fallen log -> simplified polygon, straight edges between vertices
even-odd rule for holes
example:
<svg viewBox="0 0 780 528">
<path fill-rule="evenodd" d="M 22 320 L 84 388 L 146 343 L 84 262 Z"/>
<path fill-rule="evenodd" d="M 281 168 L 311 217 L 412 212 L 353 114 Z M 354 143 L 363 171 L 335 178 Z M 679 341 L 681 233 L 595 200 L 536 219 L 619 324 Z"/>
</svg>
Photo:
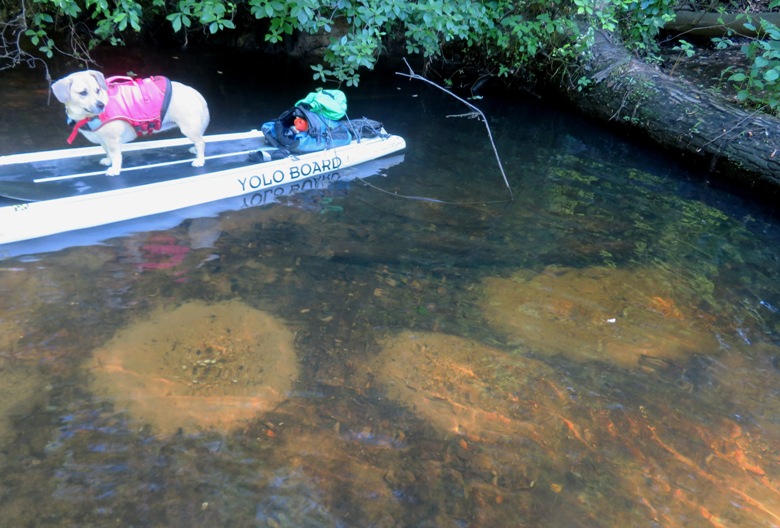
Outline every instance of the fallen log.
<svg viewBox="0 0 780 528">
<path fill-rule="evenodd" d="M 711 38 L 728 36 L 758 38 L 763 32 L 761 22 L 766 21 L 776 26 L 780 26 L 780 13 L 769 12 L 765 13 L 745 13 L 731 14 L 711 13 L 692 11 L 676 11 L 674 20 L 665 24 L 664 30 L 673 33 L 677 33 L 680 38 L 686 35 Z M 744 25 L 751 24 L 750 28 Z"/>
<path fill-rule="evenodd" d="M 651 138 L 660 145 L 683 153 L 685 157 L 704 162 L 711 172 L 737 178 L 750 185 L 769 186 L 775 190 L 780 190 L 780 120 L 770 115 L 742 108 L 732 103 L 716 92 L 699 88 L 681 78 L 671 77 L 655 67 L 636 59 L 622 46 L 612 40 L 610 35 L 600 31 L 596 37 L 592 59 L 581 74 L 594 82 L 587 89 L 577 90 L 576 79 L 563 87 L 564 95 L 585 113 L 593 117 L 619 124 L 625 129 Z"/>
</svg>

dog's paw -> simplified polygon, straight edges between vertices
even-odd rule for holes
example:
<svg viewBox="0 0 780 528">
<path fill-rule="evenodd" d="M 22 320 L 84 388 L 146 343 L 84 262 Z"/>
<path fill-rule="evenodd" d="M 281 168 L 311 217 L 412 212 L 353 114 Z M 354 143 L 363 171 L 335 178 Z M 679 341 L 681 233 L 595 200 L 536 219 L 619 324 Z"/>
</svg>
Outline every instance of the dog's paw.
<svg viewBox="0 0 780 528">
<path fill-rule="evenodd" d="M 112 165 L 111 159 L 108 157 L 107 157 L 100 160 L 99 163 L 104 166 L 108 166 Z"/>
<path fill-rule="evenodd" d="M 112 177 L 120 175 L 121 169 L 118 169 L 108 168 L 110 169 L 106 171 L 106 175 Z"/>
<path fill-rule="evenodd" d="M 195 167 L 203 167 L 205 164 L 205 160 L 200 159 L 196 159 L 192 162 L 192 166 Z"/>
</svg>

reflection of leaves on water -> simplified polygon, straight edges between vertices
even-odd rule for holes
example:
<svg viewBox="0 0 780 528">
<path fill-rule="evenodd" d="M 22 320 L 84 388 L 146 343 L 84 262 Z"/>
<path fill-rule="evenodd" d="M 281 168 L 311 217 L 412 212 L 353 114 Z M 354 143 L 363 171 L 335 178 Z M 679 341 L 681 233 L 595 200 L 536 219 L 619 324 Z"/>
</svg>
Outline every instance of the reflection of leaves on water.
<svg viewBox="0 0 780 528">
<path fill-rule="evenodd" d="M 756 244 L 757 237 L 751 232 L 761 227 L 728 215 L 728 205 L 708 202 L 669 191 L 679 182 L 632 167 L 620 167 L 592 159 L 562 157 L 556 167 L 547 167 L 548 178 L 539 182 L 526 197 L 534 203 L 545 203 L 556 216 L 570 217 L 575 224 L 566 224 L 558 243 L 570 248 L 572 252 L 568 257 L 575 263 L 576 254 L 591 258 L 608 253 L 612 256 L 605 264 L 619 266 L 629 261 L 662 262 L 665 267 L 674 268 L 689 279 L 689 286 L 715 313 L 722 309 L 716 297 L 714 284 L 723 272 L 725 263 L 741 263 L 753 253 L 755 262 L 764 261 L 766 248 Z M 751 268 L 747 268 L 741 282 L 753 282 Z M 570 241 L 564 238 L 569 231 L 576 237 Z M 616 240 L 626 241 L 623 245 L 615 244 Z"/>
<path fill-rule="evenodd" d="M 333 204 L 333 197 L 323 197 L 320 201 L 320 214 L 335 213 L 339 213 L 345 211 L 342 205 Z"/>
</svg>

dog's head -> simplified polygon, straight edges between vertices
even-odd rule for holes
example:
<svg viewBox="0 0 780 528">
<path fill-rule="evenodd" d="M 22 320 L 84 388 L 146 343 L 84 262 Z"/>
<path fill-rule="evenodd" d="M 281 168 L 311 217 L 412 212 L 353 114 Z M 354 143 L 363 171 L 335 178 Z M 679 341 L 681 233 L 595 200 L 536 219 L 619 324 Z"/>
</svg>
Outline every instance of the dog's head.
<svg viewBox="0 0 780 528">
<path fill-rule="evenodd" d="M 104 110 L 108 99 L 106 82 L 103 74 L 92 69 L 71 74 L 55 82 L 52 86 L 52 90 L 56 98 L 66 106 L 66 112 L 70 118 L 77 121 L 82 119 L 100 114 Z"/>
</svg>

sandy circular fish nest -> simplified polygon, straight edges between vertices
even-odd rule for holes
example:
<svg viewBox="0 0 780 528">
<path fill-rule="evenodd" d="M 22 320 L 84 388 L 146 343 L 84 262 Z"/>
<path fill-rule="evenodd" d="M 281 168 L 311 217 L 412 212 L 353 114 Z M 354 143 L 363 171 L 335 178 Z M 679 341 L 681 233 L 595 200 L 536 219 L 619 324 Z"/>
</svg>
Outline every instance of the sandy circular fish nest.
<svg viewBox="0 0 780 528">
<path fill-rule="evenodd" d="M 293 333 L 274 317 L 234 300 L 211 305 L 200 302 L 190 302 L 174 309 L 162 309 L 120 331 L 105 345 L 95 351 L 89 364 L 91 388 L 95 394 L 113 400 L 116 410 L 127 409 L 137 420 L 150 424 L 157 433 L 170 434 L 182 429 L 187 432 L 209 428 L 225 429 L 273 408 L 287 397 L 298 374 L 298 366 L 293 344 Z"/>
<path fill-rule="evenodd" d="M 474 439 L 497 439 L 522 435 L 537 436 L 529 428 L 535 409 L 549 416 L 553 409 L 564 406 L 558 394 L 564 391 L 556 388 L 550 380 L 554 378 L 554 371 L 540 361 L 519 356 L 513 356 L 474 341 L 456 336 L 431 332 L 405 332 L 385 339 L 382 344 L 382 351 L 369 363 L 370 375 L 384 390 L 389 399 L 402 403 L 440 430 Z M 533 406 L 519 403 L 527 399 L 535 401 Z"/>
<path fill-rule="evenodd" d="M 672 360 L 696 353 L 710 353 L 719 347 L 705 323 L 707 317 L 691 305 L 676 298 L 675 291 L 685 289 L 679 282 L 652 269 L 627 270 L 598 267 L 579 269 L 550 266 L 541 273 L 529 276 L 521 272 L 510 278 L 489 277 L 483 281 L 481 303 L 487 323 L 507 336 L 511 342 L 524 344 L 538 353 L 553 355 L 560 354 L 576 360 L 604 360 L 626 367 L 636 367 L 649 360 Z"/>
</svg>

